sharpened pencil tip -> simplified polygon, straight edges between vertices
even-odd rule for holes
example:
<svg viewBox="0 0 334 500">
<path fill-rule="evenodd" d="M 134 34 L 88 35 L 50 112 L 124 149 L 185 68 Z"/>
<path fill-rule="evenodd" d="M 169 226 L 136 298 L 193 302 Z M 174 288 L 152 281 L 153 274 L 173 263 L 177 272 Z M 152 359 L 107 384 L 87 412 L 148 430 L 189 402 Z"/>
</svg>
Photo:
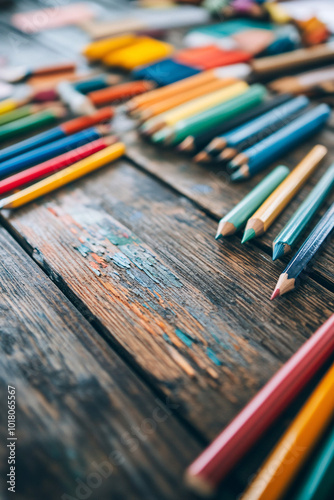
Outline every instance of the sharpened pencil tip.
<svg viewBox="0 0 334 500">
<path fill-rule="evenodd" d="M 241 181 L 245 179 L 245 177 L 243 173 L 241 168 L 240 168 L 233 173 L 232 172 L 230 179 L 234 182 L 236 182 Z M 233 168 L 231 163 L 229 163 L 229 169 L 232 170 L 232 168 Z"/>
<path fill-rule="evenodd" d="M 285 244 L 279 242 L 275 244 L 273 248 L 273 253 L 272 260 L 274 261 L 277 259 L 281 258 L 284 254 L 285 253 L 284 248 Z"/>
<path fill-rule="evenodd" d="M 210 161 L 210 157 L 209 156 L 205 151 L 201 151 L 193 158 L 196 163 L 208 163 Z"/>
<path fill-rule="evenodd" d="M 275 289 L 270 298 L 271 301 L 275 299 L 276 297 L 280 296 L 280 290 L 279 288 L 275 288 Z"/>
<path fill-rule="evenodd" d="M 215 237 L 215 240 L 223 239 L 221 238 L 223 237 L 222 234 L 219 232 L 218 231 Z"/>
<path fill-rule="evenodd" d="M 247 229 L 244 234 L 241 242 L 242 244 L 249 241 L 254 238 L 256 237 L 256 235 L 255 230 L 251 228 L 252 229 Z"/>
</svg>

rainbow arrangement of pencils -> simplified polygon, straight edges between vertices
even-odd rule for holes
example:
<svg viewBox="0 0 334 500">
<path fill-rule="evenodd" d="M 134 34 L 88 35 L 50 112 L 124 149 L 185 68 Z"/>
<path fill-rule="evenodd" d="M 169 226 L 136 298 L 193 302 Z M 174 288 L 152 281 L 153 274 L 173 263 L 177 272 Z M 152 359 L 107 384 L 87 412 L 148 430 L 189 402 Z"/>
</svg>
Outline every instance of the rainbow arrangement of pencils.
<svg viewBox="0 0 334 500">
<path fill-rule="evenodd" d="M 333 353 L 334 345 L 334 313 L 269 381 L 202 454 L 191 464 L 186 473 L 185 480 L 190 487 L 203 495 L 210 495 L 215 491 L 221 481 L 247 452 L 253 447 L 255 443 L 293 401 L 299 393 L 312 379 Z M 325 431 L 334 415 L 334 365 L 332 365 L 272 453 L 242 498 L 246 500 L 278 500 L 287 489 L 320 437 Z M 313 479 L 315 489 L 328 486 L 323 484 L 326 468 L 319 479 Z M 330 454 L 325 459 L 327 464 L 333 461 L 333 452 L 330 447 Z"/>
</svg>

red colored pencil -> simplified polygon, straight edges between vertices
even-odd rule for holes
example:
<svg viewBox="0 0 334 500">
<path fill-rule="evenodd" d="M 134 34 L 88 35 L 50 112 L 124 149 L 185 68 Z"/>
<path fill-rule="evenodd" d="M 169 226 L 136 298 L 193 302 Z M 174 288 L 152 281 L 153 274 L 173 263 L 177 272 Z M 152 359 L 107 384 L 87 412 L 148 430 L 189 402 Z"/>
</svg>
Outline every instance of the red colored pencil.
<svg viewBox="0 0 334 500">
<path fill-rule="evenodd" d="M 86 144 L 75 149 L 32 167 L 4 179 L 0 181 L 0 195 L 21 187 L 24 185 L 53 173 L 66 167 L 103 149 L 117 141 L 117 136 L 106 136 Z"/>
<path fill-rule="evenodd" d="M 286 408 L 290 403 L 305 386 L 334 351 L 334 313 L 269 381 L 237 416 L 188 468 L 186 474 L 186 483 L 195 490 L 204 494 L 211 494 L 216 488 L 221 480 L 253 445 L 265 431 Z"/>
<path fill-rule="evenodd" d="M 81 116 L 68 121 L 61 124 L 60 126 L 66 135 L 70 135 L 105 121 L 109 121 L 113 116 L 114 112 L 111 107 L 106 107 L 97 111 L 93 114 L 88 116 Z"/>
<path fill-rule="evenodd" d="M 123 101 L 150 90 L 154 87 L 154 83 L 149 81 L 142 80 L 138 81 L 128 82 L 92 92 L 88 93 L 87 95 L 91 102 L 95 105 L 101 105 L 113 102 Z"/>
</svg>

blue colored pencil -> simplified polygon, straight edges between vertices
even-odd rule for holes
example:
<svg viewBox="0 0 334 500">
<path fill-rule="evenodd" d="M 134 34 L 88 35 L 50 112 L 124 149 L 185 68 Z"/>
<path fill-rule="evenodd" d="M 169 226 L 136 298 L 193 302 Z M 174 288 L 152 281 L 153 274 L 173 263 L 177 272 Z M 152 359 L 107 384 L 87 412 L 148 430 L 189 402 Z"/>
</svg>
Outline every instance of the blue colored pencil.
<svg viewBox="0 0 334 500">
<path fill-rule="evenodd" d="M 97 139 L 109 132 L 110 128 L 104 124 L 99 126 L 84 130 L 68 137 L 63 137 L 63 138 L 22 154 L 0 164 L 0 176 L 2 178 L 15 173 L 59 155 Z"/>
<path fill-rule="evenodd" d="M 333 188 L 334 186 L 334 163 L 333 163 L 319 181 L 282 230 L 275 239 L 273 243 L 273 261 L 290 252 L 292 248 L 303 231 L 309 223 Z"/>
<path fill-rule="evenodd" d="M 286 293 L 295 289 L 302 273 L 319 250 L 323 244 L 330 235 L 334 227 L 334 203 L 333 203 L 315 227 L 299 250 L 293 258 L 280 276 L 273 293 L 271 297 L 271 300 Z"/>
<path fill-rule="evenodd" d="M 226 149 L 223 150 L 218 157 L 218 161 L 224 161 L 231 160 L 238 152 L 250 147 L 282 127 L 291 121 L 291 117 L 308 106 L 310 100 L 305 96 L 299 96 L 279 106 L 257 118 L 235 129 L 220 137 Z"/>
<path fill-rule="evenodd" d="M 238 167 L 241 167 L 231 175 L 231 181 L 242 181 L 255 175 L 270 165 L 270 163 L 276 160 L 304 140 L 312 135 L 323 127 L 329 118 L 331 112 L 329 106 L 325 104 L 321 104 L 304 113 L 279 130 L 250 148 L 239 154 L 230 162 L 229 167 L 233 170 Z"/>
</svg>

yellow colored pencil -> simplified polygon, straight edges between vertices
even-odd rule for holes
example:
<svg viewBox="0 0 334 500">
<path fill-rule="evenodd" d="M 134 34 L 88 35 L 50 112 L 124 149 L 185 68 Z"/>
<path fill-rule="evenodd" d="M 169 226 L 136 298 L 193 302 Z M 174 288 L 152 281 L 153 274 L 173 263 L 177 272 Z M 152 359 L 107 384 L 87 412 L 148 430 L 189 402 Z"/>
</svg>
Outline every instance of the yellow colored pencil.
<svg viewBox="0 0 334 500">
<path fill-rule="evenodd" d="M 125 152 L 125 144 L 118 142 L 84 159 L 77 162 L 71 166 L 64 169 L 59 172 L 48 177 L 10 196 L 5 198 L 0 201 L 0 208 L 10 209 L 19 207 L 35 199 L 59 188 L 93 171 L 122 156 Z"/>
<path fill-rule="evenodd" d="M 316 145 L 303 159 L 273 193 L 266 200 L 247 222 L 242 242 L 243 243 L 252 239 L 266 232 L 272 223 L 283 210 L 300 189 L 317 167 L 320 162 L 327 153 L 327 148 L 322 145 Z"/>
<path fill-rule="evenodd" d="M 0 102 L 0 114 L 4 114 L 10 112 L 27 103 L 29 99 L 21 100 L 17 100 L 13 98 L 9 98 Z"/>
<path fill-rule="evenodd" d="M 229 100 L 245 92 L 249 87 L 246 82 L 240 81 L 223 89 L 216 91 L 189 101 L 155 117 L 145 122 L 142 128 L 143 133 L 150 134 L 154 133 L 167 126 L 171 126 L 179 121 L 199 113 L 218 104 Z"/>
<path fill-rule="evenodd" d="M 316 388 L 288 429 L 274 449 L 247 490 L 240 500 L 276 500 L 280 499 L 287 489 L 301 467 L 316 444 L 321 435 L 333 417 L 334 413 L 334 363 Z"/>
</svg>

